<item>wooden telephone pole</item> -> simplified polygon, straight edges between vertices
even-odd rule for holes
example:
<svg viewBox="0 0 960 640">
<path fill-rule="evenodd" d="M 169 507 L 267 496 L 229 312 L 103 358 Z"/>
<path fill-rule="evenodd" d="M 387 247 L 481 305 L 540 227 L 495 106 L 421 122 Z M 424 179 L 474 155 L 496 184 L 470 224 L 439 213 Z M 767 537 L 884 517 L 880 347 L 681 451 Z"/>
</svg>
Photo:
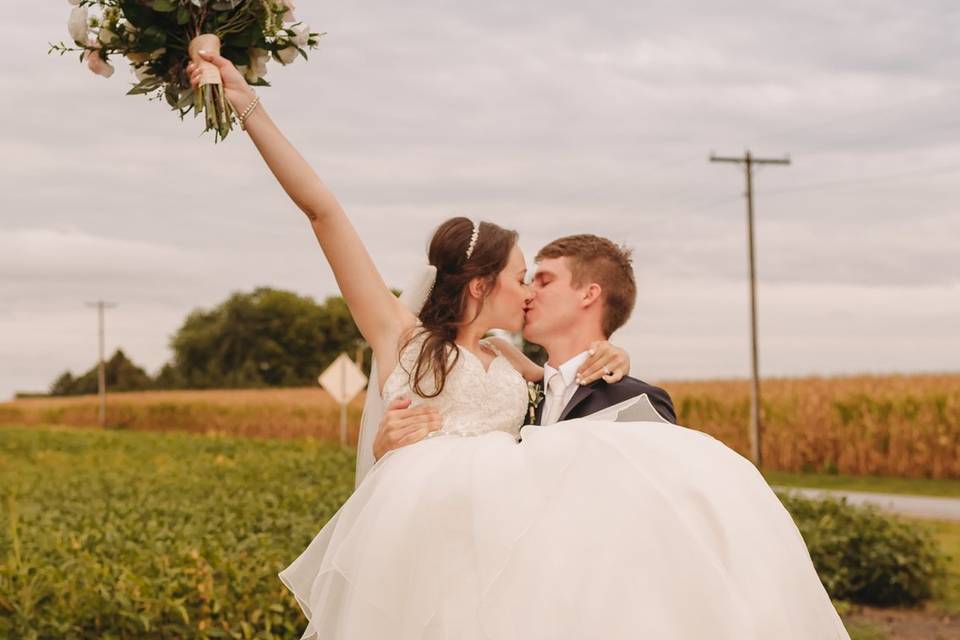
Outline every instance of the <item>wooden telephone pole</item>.
<svg viewBox="0 0 960 640">
<path fill-rule="evenodd" d="M 752 390 L 750 432 L 751 458 L 758 468 L 762 466 L 761 443 L 760 388 L 759 383 L 757 327 L 757 307 L 755 261 L 753 187 L 753 171 L 755 165 L 790 165 L 790 158 L 775 159 L 755 158 L 748 149 L 742 157 L 721 157 L 711 154 L 709 161 L 741 164 L 745 167 L 746 183 L 749 275 L 750 279 Z"/>
<path fill-rule="evenodd" d="M 87 303 L 87 307 L 94 307 L 98 309 L 98 328 L 99 344 L 98 377 L 99 415 L 99 424 L 102 428 L 106 426 L 106 386 L 105 373 L 104 350 L 104 310 L 107 308 L 114 308 L 117 304 L 101 301 L 91 303 Z"/>
</svg>

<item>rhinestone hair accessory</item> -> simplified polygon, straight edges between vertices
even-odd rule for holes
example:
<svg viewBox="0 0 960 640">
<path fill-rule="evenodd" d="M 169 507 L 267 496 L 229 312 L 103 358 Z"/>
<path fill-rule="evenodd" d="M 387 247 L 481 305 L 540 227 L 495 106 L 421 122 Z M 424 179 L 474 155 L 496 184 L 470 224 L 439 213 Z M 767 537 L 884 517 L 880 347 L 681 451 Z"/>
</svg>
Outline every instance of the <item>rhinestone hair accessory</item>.
<svg viewBox="0 0 960 640">
<path fill-rule="evenodd" d="M 473 230 L 470 242 L 466 252 L 466 259 L 469 260 L 473 252 L 479 235 L 480 223 L 475 221 L 473 223 Z"/>
</svg>

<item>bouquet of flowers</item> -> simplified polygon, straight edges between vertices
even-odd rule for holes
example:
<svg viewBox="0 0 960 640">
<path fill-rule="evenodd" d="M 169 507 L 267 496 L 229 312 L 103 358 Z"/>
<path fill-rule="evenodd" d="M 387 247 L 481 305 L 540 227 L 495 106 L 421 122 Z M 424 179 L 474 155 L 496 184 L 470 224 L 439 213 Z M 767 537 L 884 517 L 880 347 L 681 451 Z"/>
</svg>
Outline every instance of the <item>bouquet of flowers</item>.
<svg viewBox="0 0 960 640">
<path fill-rule="evenodd" d="M 205 131 L 214 130 L 214 143 L 226 137 L 232 128 L 234 114 L 230 104 L 224 97 L 221 79 L 216 67 L 198 56 L 197 51 L 204 49 L 222 55 L 233 63 L 252 86 L 270 86 L 265 79 L 267 61 L 272 58 L 285 65 L 290 64 L 300 55 L 308 59 L 306 48 L 316 48 L 321 33 L 312 32 L 294 17 L 294 0 L 68 0 L 73 7 L 68 22 L 68 31 L 77 47 L 50 43 L 50 52 L 80 51 L 80 62 L 86 61 L 90 71 L 109 78 L 115 70 L 108 60 L 116 53 L 129 59 L 138 81 L 126 95 L 151 94 L 158 100 L 162 97 L 182 118 L 192 109 L 195 116 L 205 113 Z M 192 60 L 201 69 L 202 77 L 196 92 L 192 87 L 185 67 Z M 100 15 L 90 15 L 89 8 L 96 8 Z"/>
</svg>

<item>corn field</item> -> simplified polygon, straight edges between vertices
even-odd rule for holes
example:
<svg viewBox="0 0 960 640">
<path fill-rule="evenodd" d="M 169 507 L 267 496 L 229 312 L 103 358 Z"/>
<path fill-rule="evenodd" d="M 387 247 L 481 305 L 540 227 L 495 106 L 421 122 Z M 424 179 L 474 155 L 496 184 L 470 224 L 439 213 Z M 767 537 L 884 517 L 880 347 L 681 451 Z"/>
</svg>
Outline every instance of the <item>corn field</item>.
<svg viewBox="0 0 960 640">
<path fill-rule="evenodd" d="M 825 378 L 768 379 L 761 382 L 762 447 L 763 467 L 771 470 L 831 472 L 860 475 L 883 475 L 909 477 L 960 478 L 960 375 L 902 375 Z M 712 434 L 745 456 L 749 453 L 748 429 L 750 409 L 750 390 L 748 381 L 667 382 L 663 384 L 673 397 L 681 424 Z"/>
<path fill-rule="evenodd" d="M 960 374 L 768 379 L 761 383 L 763 429 L 762 448 L 764 469 L 910 477 L 960 478 Z M 326 393 L 316 388 L 295 389 L 192 391 L 121 393 L 108 395 L 107 423 L 111 428 L 150 431 L 179 431 L 267 438 L 312 438 L 329 441 L 339 439 L 339 408 Z M 748 431 L 750 399 L 749 382 L 742 380 L 660 382 L 673 398 L 681 424 L 712 434 L 745 456 L 749 451 Z M 24 399 L 0 404 L 0 424 L 95 426 L 98 421 L 98 402 L 95 396 Z M 350 404 L 348 441 L 355 445 L 363 399 L 362 395 Z"/>
</svg>

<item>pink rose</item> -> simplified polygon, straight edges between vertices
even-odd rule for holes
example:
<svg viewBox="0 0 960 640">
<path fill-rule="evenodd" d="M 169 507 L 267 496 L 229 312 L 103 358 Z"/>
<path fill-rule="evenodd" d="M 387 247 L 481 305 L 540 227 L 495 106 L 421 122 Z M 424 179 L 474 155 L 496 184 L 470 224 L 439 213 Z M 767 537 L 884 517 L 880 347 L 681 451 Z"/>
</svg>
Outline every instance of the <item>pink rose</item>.
<svg viewBox="0 0 960 640">
<path fill-rule="evenodd" d="M 92 50 L 86 50 L 82 55 L 82 59 L 86 59 L 88 67 L 91 71 L 98 75 L 108 78 L 113 74 L 114 70 L 113 66 L 101 58 L 99 54 L 100 45 L 97 41 L 91 38 L 88 42 L 88 45 L 97 47 Z"/>
<path fill-rule="evenodd" d="M 283 16 L 283 22 L 295 22 L 296 20 L 293 12 L 295 9 L 294 0 L 281 0 L 281 3 L 287 10 Z"/>
</svg>

